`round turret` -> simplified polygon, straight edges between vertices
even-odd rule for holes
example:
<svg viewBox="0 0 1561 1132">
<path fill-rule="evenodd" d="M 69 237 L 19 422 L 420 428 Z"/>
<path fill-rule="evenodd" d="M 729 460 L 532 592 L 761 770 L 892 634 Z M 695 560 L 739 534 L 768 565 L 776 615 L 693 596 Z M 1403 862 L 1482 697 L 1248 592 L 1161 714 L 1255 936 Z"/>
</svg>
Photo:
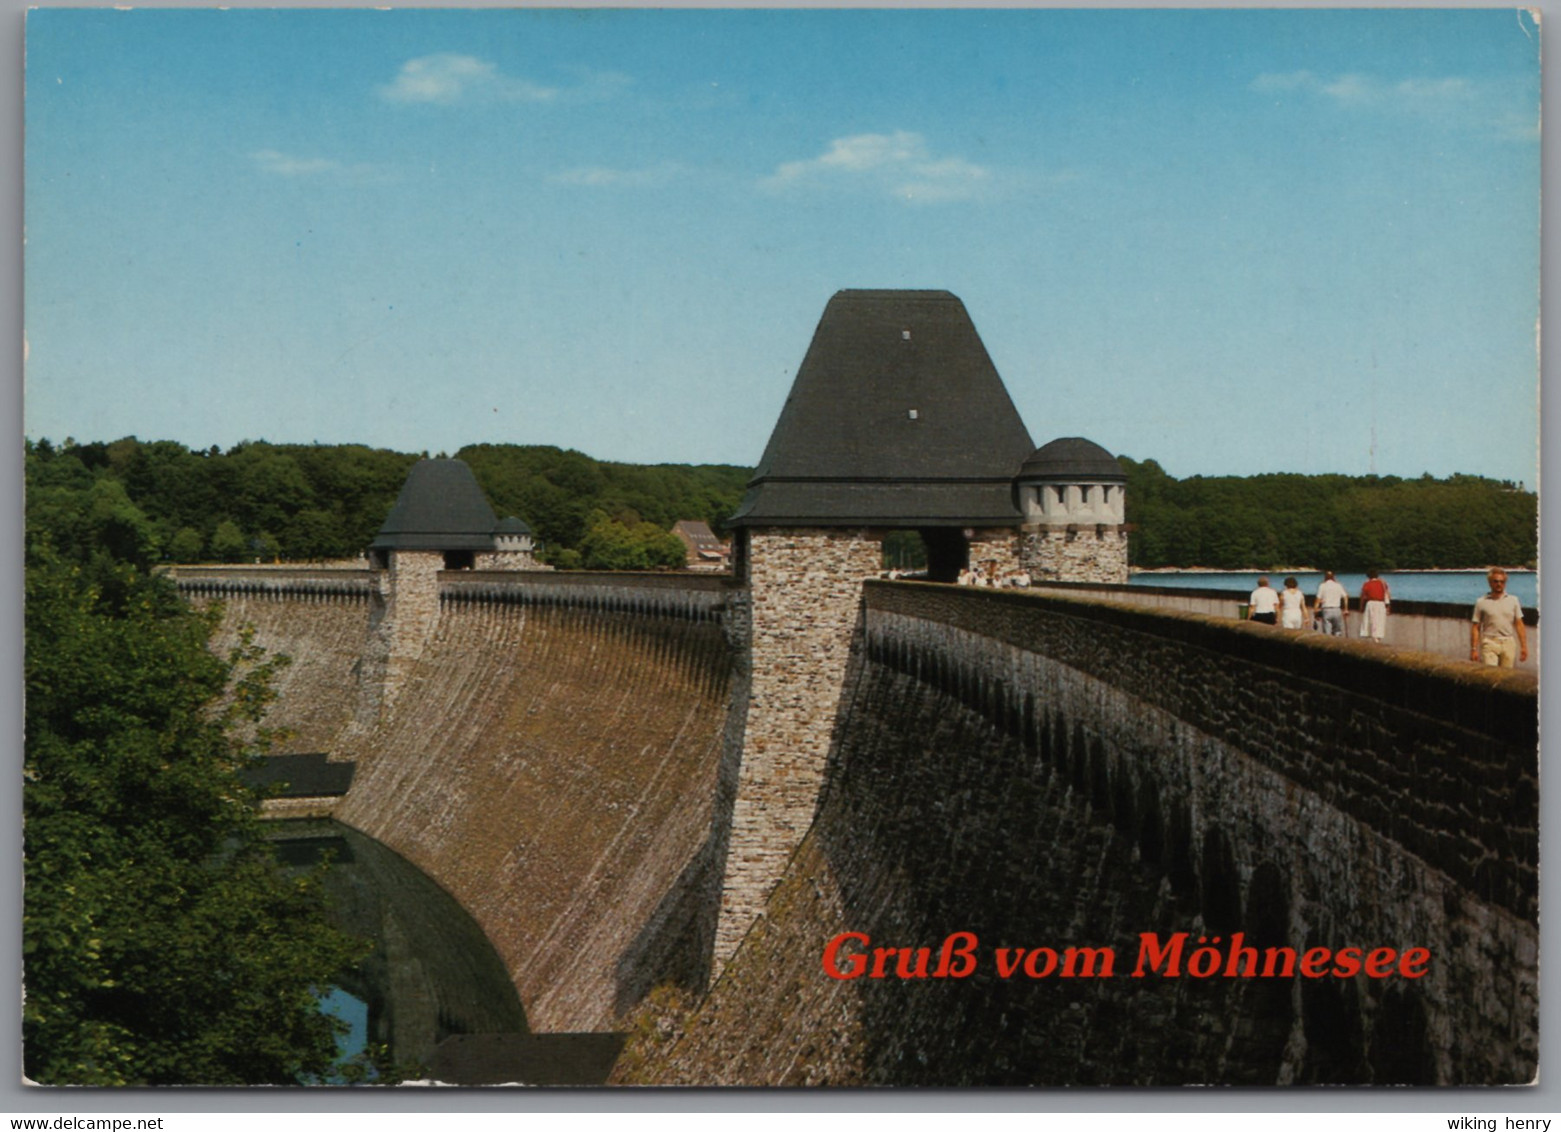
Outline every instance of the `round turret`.
<svg viewBox="0 0 1561 1132">
<path fill-rule="evenodd" d="M 532 529 L 525 522 L 515 516 L 509 516 L 497 523 L 493 530 L 493 538 L 494 550 L 499 553 L 509 553 L 530 552 L 535 549 Z"/>
<path fill-rule="evenodd" d="M 1023 514 L 1026 525 L 1065 526 L 1075 525 L 1118 526 L 1124 522 L 1126 476 L 1118 460 L 1105 448 L 1083 437 L 1058 438 L 1041 447 L 1023 462 L 1014 481 L 1015 503 Z"/>
</svg>

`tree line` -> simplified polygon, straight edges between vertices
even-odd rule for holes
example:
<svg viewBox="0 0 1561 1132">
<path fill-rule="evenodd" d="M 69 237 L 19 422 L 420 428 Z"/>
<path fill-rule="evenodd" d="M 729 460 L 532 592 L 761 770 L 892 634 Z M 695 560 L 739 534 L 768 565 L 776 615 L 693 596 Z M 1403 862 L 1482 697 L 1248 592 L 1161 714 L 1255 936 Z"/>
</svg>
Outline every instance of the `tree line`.
<svg viewBox="0 0 1561 1132">
<path fill-rule="evenodd" d="M 1537 557 L 1537 496 L 1511 483 L 1474 476 L 1422 477 L 1269 474 L 1244 477 L 1170 477 L 1153 459 L 1140 462 L 1124 457 L 1130 563 L 1137 568 L 1206 566 L 1217 570 L 1303 566 L 1350 571 L 1484 567 L 1495 562 L 1515 567 L 1534 563 Z"/>
<path fill-rule="evenodd" d="M 84 561 L 101 552 L 144 566 L 161 562 L 312 561 L 355 557 L 371 543 L 419 455 L 349 444 L 286 445 L 247 440 L 229 448 L 192 449 L 174 441 L 142 441 L 129 436 L 112 442 L 28 441 L 25 452 L 28 532 L 45 532 L 58 551 Z M 542 560 L 564 568 L 635 569 L 682 565 L 686 551 L 670 529 L 679 519 L 700 519 L 717 529 L 735 509 L 751 470 L 732 466 L 635 465 L 603 461 L 551 446 L 474 445 L 454 454 L 469 463 L 499 516 L 515 515 L 526 521 L 543 544 Z"/>
<path fill-rule="evenodd" d="M 107 443 L 27 442 L 28 529 L 46 532 L 60 551 L 83 558 L 106 548 L 120 560 L 148 564 L 160 562 L 311 560 L 354 558 L 373 540 L 418 455 L 348 444 L 280 445 L 248 440 L 223 451 L 130 437 Z M 1345 570 L 1478 567 L 1493 562 L 1524 566 L 1537 558 L 1537 497 L 1509 483 L 1465 474 L 1446 478 L 1277 474 L 1176 479 L 1153 461 L 1121 457 L 1127 480 L 1130 564 L 1138 568 L 1202 566 L 1227 569 L 1304 565 Z M 722 534 L 753 470 L 732 465 L 638 465 L 613 462 L 550 446 L 480 444 L 454 453 L 469 464 L 499 516 L 516 515 L 528 523 L 543 545 L 542 560 L 562 568 L 643 569 L 682 564 L 685 550 L 669 530 L 679 519 L 699 519 Z"/>
</svg>

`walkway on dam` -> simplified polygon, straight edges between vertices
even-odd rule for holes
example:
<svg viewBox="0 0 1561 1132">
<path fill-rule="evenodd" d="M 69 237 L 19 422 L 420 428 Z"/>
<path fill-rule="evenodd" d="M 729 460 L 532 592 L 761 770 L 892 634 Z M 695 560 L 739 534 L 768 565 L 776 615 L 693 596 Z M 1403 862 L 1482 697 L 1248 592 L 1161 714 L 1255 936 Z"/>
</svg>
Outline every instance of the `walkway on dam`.
<svg viewBox="0 0 1561 1132">
<path fill-rule="evenodd" d="M 1459 660 L 1468 661 L 1472 604 L 1395 600 L 1391 607 L 1384 644 L 1390 647 L 1422 652 Z M 1032 582 L 1031 591 L 1126 604 L 1164 611 L 1196 613 L 1222 618 L 1238 619 L 1248 597 L 1245 591 L 1085 583 Z M 1525 609 L 1529 658 L 1518 670 L 1538 673 L 1540 665 L 1540 631 L 1538 610 Z M 1359 614 L 1351 612 L 1349 639 L 1358 639 Z"/>
</svg>

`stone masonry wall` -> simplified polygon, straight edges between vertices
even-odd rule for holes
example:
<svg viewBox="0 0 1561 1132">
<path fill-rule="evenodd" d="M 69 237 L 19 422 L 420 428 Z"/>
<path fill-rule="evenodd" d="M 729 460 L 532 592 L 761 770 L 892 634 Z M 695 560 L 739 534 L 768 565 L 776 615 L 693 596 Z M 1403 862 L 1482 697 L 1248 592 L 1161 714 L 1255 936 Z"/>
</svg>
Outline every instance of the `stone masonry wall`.
<svg viewBox="0 0 1561 1132">
<path fill-rule="evenodd" d="M 493 552 L 479 552 L 475 557 L 475 568 L 479 570 L 524 570 L 528 571 L 539 570 L 549 570 L 553 568 L 538 563 L 532 551 L 497 551 Z"/>
<path fill-rule="evenodd" d="M 997 592 L 873 584 L 867 587 L 863 649 L 816 819 L 760 920 L 698 1011 L 660 1028 L 672 1041 L 630 1049 L 620 1081 L 674 1084 L 848 1085 L 1498 1084 L 1530 1082 L 1537 1066 L 1537 929 L 1528 872 L 1533 863 L 1536 686 L 1531 679 L 1410 661 L 1354 643 L 1311 653 L 1244 628 L 1160 615 L 1116 616 L 1098 606 Z M 1140 932 L 1225 938 L 1242 930 L 1253 947 L 1427 947 L 1433 956 L 1426 978 L 1131 978 Z M 952 931 L 974 932 L 982 965 L 971 979 L 828 979 L 820 967 L 824 945 L 840 931 L 865 932 L 874 945 L 936 947 Z M 1110 978 L 1000 978 L 995 947 L 1112 947 L 1126 968 Z"/>
<path fill-rule="evenodd" d="M 866 530 L 811 529 L 754 530 L 750 537 L 749 568 L 751 652 L 749 697 L 714 955 L 716 971 L 734 951 L 757 916 L 813 818 L 857 623 L 863 579 L 876 577 L 881 569 L 881 541 Z"/>
<path fill-rule="evenodd" d="M 392 705 L 410 669 L 414 665 L 437 626 L 440 610 L 438 576 L 443 566 L 443 555 L 438 552 L 414 551 L 396 551 L 391 553 L 388 571 L 386 615 L 379 629 L 388 636 L 388 652 L 384 699 L 386 709 Z"/>
<path fill-rule="evenodd" d="M 1021 559 L 1014 529 L 1008 528 L 976 530 L 969 540 L 969 561 L 972 566 L 996 562 L 994 582 L 1014 573 L 1021 569 Z"/>
<path fill-rule="evenodd" d="M 279 671 L 272 686 L 278 697 L 267 713 L 264 726 L 280 733 L 278 752 L 311 753 L 331 751 L 354 714 L 353 694 L 362 657 L 369 617 L 369 594 L 251 593 L 191 594 L 197 605 L 214 600 L 222 602 L 225 614 L 210 645 L 220 656 L 238 644 L 245 626 L 252 630 L 252 641 L 272 655 L 283 654 L 290 662 Z"/>
<path fill-rule="evenodd" d="M 1041 528 L 1020 533 L 1020 557 L 1034 581 L 1089 582 L 1126 585 L 1129 579 L 1128 556 L 1128 540 L 1125 532 L 1109 528 L 1099 536 L 1093 526 L 1082 526 L 1072 536 L 1063 528 Z"/>
</svg>

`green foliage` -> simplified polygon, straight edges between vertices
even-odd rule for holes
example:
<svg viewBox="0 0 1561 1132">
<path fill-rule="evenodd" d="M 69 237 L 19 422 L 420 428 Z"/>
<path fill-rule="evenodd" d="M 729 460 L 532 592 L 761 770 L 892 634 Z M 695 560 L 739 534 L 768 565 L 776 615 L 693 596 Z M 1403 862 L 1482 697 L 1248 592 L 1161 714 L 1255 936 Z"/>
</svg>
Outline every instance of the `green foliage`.
<svg viewBox="0 0 1561 1132">
<path fill-rule="evenodd" d="M 220 562 L 231 563 L 238 562 L 245 558 L 249 549 L 249 543 L 236 523 L 230 520 L 223 520 L 216 528 L 210 541 L 211 552 Z"/>
<path fill-rule="evenodd" d="M 1145 568 L 1168 566 L 1234 569 L 1306 566 L 1344 570 L 1454 568 L 1527 564 L 1537 558 L 1537 497 L 1503 482 L 1459 474 L 1440 481 L 1427 475 L 1413 481 L 1390 477 L 1307 476 L 1279 474 L 1244 477 L 1172 478 L 1155 462 L 1120 458 L 1127 475 L 1127 519 L 1134 527 L 1129 543 L 1130 563 Z"/>
<path fill-rule="evenodd" d="M 291 1083 L 327 1071 L 335 1058 L 336 1022 L 317 1010 L 316 991 L 362 954 L 360 945 L 326 925 L 317 877 L 285 877 L 258 834 L 255 798 L 239 774 L 268 738 L 253 728 L 271 697 L 270 679 L 282 662 L 244 644 L 223 659 L 208 650 L 216 613 L 192 613 L 166 585 L 125 564 L 99 571 L 115 584 L 106 587 L 40 544 L 27 567 L 25 770 L 24 1031 L 26 1073 L 37 1082 L 90 1085 Z M 247 744 L 234 737 L 243 729 L 259 736 Z"/>
<path fill-rule="evenodd" d="M 925 544 L 919 534 L 914 531 L 890 531 L 885 536 L 882 546 L 882 563 L 885 569 L 920 570 L 927 568 L 927 556 Z"/>
<path fill-rule="evenodd" d="M 686 548 L 678 537 L 652 523 L 641 521 L 631 512 L 615 518 L 598 511 L 591 516 L 590 524 L 578 550 L 585 569 L 608 570 L 642 570 L 680 567 L 686 563 Z"/>
<path fill-rule="evenodd" d="M 352 445 L 278 445 L 248 440 L 228 449 L 191 450 L 171 441 L 142 442 L 130 436 L 110 443 L 28 442 L 26 463 L 29 531 L 43 533 L 64 556 L 81 563 L 107 548 L 117 560 L 194 562 L 202 557 L 224 562 L 281 559 L 300 561 L 355 557 L 370 545 L 418 456 Z M 737 505 L 751 471 L 733 466 L 620 465 L 547 446 L 477 445 L 458 453 L 473 469 L 500 517 L 513 514 L 528 521 L 554 565 L 575 564 L 596 512 L 651 524 L 666 534 L 679 519 L 702 519 L 718 531 Z"/>
<path fill-rule="evenodd" d="M 681 519 L 704 520 L 719 535 L 739 502 L 752 469 L 722 465 L 633 465 L 597 461 L 578 452 L 544 446 L 476 445 L 461 449 L 456 456 L 469 464 L 499 515 L 515 514 L 528 522 L 547 548 L 579 549 L 588 567 L 592 556 L 585 545 L 597 513 L 647 523 L 670 536 L 671 527 Z"/>
<path fill-rule="evenodd" d="M 107 443 L 27 444 L 28 537 L 44 536 L 63 556 L 82 564 L 104 556 L 145 566 L 160 560 L 189 561 L 202 553 L 221 561 L 329 559 L 356 556 L 373 540 L 417 456 L 353 445 L 279 445 L 246 441 L 228 450 L 190 450 L 175 442 L 122 439 Z M 1464 567 L 1532 562 L 1537 556 L 1535 496 L 1494 480 L 1458 475 L 1446 479 L 1284 475 L 1172 478 L 1154 461 L 1125 459 L 1131 562 L 1137 566 L 1265 567 L 1303 564 L 1339 569 Z M 456 454 L 470 465 L 498 514 L 525 518 L 543 544 L 543 559 L 562 568 L 644 568 L 683 561 L 639 525 L 667 534 L 678 519 L 703 519 L 719 534 L 739 502 L 751 469 L 720 465 L 634 465 L 606 462 L 554 446 L 471 445 Z"/>
<path fill-rule="evenodd" d="M 204 542 L 200 532 L 190 527 L 181 527 L 169 541 L 168 550 L 169 557 L 175 562 L 189 563 L 199 561 L 202 553 Z"/>
</svg>

